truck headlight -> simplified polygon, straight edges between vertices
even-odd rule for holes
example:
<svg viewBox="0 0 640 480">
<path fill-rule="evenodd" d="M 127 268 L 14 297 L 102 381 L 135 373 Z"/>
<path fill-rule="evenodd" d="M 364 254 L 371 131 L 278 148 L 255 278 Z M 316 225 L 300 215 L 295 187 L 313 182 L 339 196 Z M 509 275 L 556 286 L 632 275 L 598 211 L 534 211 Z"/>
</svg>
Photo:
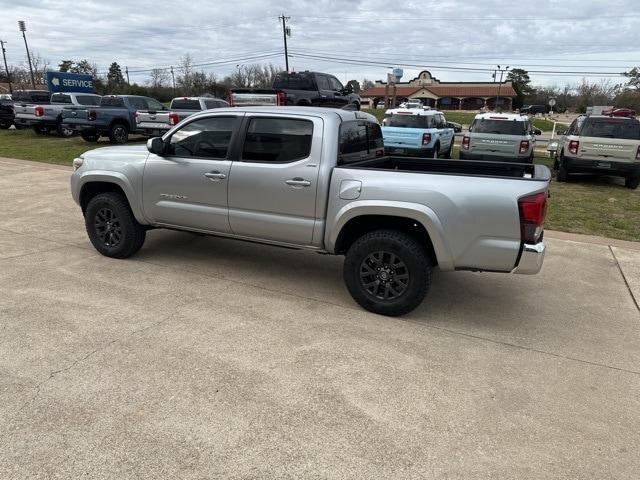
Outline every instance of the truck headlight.
<svg viewBox="0 0 640 480">
<path fill-rule="evenodd" d="M 82 157 L 78 157 L 73 160 L 73 165 L 74 171 L 75 171 L 80 168 L 83 164 L 84 163 L 84 159 Z"/>
</svg>

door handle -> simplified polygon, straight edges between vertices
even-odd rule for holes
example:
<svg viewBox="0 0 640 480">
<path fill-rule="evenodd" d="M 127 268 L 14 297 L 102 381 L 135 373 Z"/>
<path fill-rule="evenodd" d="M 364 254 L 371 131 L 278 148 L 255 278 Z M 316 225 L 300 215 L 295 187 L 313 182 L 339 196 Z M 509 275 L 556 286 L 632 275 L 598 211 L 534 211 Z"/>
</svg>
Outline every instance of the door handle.
<svg viewBox="0 0 640 480">
<path fill-rule="evenodd" d="M 221 173 L 218 171 L 213 171 L 215 172 L 210 172 L 204 173 L 204 176 L 209 179 L 213 181 L 225 179 L 227 174 Z"/>
<path fill-rule="evenodd" d="M 297 177 L 296 178 L 287 180 L 284 182 L 288 185 L 295 187 L 307 187 L 311 185 L 311 182 L 307 180 Z"/>
</svg>

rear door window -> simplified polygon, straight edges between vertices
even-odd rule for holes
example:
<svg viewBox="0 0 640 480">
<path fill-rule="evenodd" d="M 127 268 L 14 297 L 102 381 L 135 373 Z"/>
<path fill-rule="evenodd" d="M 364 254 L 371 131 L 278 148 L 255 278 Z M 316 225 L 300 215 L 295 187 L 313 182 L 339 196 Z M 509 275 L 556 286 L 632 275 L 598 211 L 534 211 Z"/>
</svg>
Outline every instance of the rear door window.
<svg viewBox="0 0 640 480">
<path fill-rule="evenodd" d="M 472 126 L 474 133 L 498 134 L 507 135 L 518 135 L 520 136 L 525 135 L 525 122 L 520 121 L 508 120 L 484 119 L 475 119 Z"/>
<path fill-rule="evenodd" d="M 348 121 L 342 123 L 340 130 L 339 149 L 339 155 L 338 164 L 346 164 L 361 160 L 373 158 L 377 156 L 382 156 L 384 152 L 384 143 L 382 133 L 380 126 L 376 123 L 361 121 Z"/>
<path fill-rule="evenodd" d="M 580 135 L 589 137 L 612 138 L 634 140 L 640 140 L 640 122 L 633 120 L 617 118 L 607 118 L 597 119 L 591 118 L 585 121 Z"/>
<path fill-rule="evenodd" d="M 124 107 L 124 101 L 122 97 L 113 97 L 109 96 L 111 97 L 102 97 L 100 104 L 101 106 L 106 107 Z"/>
<path fill-rule="evenodd" d="M 332 90 L 330 82 L 328 77 L 324 75 L 320 75 L 315 76 L 318 84 L 318 89 L 321 90 Z"/>
<path fill-rule="evenodd" d="M 283 163 L 296 161 L 306 158 L 310 155 L 313 131 L 313 122 L 308 120 L 273 118 L 254 118 L 250 120 L 245 139 L 242 155 L 242 161 Z"/>
</svg>

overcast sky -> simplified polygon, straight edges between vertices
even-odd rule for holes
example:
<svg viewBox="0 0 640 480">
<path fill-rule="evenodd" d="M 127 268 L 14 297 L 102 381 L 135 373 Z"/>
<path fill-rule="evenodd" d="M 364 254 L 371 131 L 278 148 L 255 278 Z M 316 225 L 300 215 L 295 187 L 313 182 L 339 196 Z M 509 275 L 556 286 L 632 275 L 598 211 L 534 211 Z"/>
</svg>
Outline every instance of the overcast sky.
<svg viewBox="0 0 640 480">
<path fill-rule="evenodd" d="M 595 72 L 591 79 L 604 78 L 599 72 L 617 73 L 640 65 L 640 0 L 531 0 L 507 2 L 500 0 L 448 0 L 426 1 L 380 0 L 288 0 L 277 2 L 266 0 L 177 0 L 170 2 L 139 0 L 80 1 L 62 0 L 0 0 L 0 39 L 7 41 L 7 57 L 11 64 L 24 63 L 26 56 L 16 21 L 25 19 L 30 49 L 56 66 L 63 59 L 90 59 L 104 72 L 113 60 L 132 71 L 174 65 L 186 53 L 190 53 L 196 63 L 225 62 L 201 68 L 223 77 L 240 64 L 270 61 L 284 68 L 282 28 L 277 17 L 283 13 L 290 17 L 290 68 L 297 70 L 312 69 L 336 74 L 342 81 L 353 78 L 383 79 L 391 66 L 405 64 L 405 81 L 425 67 L 443 81 L 489 81 L 495 64 L 541 71 Z M 560 85 L 579 82 L 583 74 L 551 75 L 547 73 L 530 73 L 534 84 Z M 131 81 L 142 83 L 148 80 L 148 72 L 131 73 Z M 624 81 L 619 77 L 611 77 L 613 83 Z M 335 59 L 309 58 L 330 56 Z"/>
</svg>

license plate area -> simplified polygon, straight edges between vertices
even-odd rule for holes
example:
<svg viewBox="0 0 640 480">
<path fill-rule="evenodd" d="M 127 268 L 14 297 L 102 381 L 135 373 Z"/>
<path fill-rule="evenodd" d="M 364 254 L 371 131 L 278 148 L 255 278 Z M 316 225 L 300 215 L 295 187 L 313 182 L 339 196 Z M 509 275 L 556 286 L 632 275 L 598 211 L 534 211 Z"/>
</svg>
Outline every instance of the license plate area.
<svg viewBox="0 0 640 480">
<path fill-rule="evenodd" d="M 610 169 L 611 167 L 611 162 L 600 162 L 602 161 L 597 162 L 597 168 Z"/>
</svg>

